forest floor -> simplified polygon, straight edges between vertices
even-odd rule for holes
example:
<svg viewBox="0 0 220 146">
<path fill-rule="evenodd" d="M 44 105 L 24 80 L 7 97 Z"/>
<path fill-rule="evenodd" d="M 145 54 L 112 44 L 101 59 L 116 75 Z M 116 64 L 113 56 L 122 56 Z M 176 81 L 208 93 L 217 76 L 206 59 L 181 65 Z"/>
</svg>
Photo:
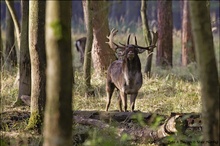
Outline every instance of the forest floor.
<svg viewBox="0 0 220 146">
<path fill-rule="evenodd" d="M 130 112 L 122 115 L 120 122 L 112 118 L 117 116 L 118 112 L 116 93 L 114 93 L 110 107 L 110 113 L 102 112 L 104 110 L 106 102 L 105 94 L 105 78 L 96 77 L 93 73 L 92 83 L 93 89 L 95 93 L 95 97 L 85 98 L 82 89 L 83 88 L 81 71 L 75 71 L 75 83 L 73 93 L 73 108 L 74 112 L 78 111 L 86 113 L 80 115 L 81 121 L 75 121 L 80 117 L 74 118 L 77 115 L 73 114 L 74 125 L 73 126 L 73 139 L 74 145 L 86 145 L 90 146 L 103 145 L 139 145 L 137 146 L 147 145 L 176 144 L 187 145 L 192 142 L 195 146 L 201 137 L 201 120 L 199 114 L 201 110 L 201 101 L 200 101 L 198 77 L 194 71 L 195 66 L 192 64 L 185 68 L 178 68 L 160 71 L 156 68 L 153 68 L 152 72 L 155 72 L 149 80 L 144 74 L 144 82 L 136 101 L 136 108 L 137 112 L 130 116 Z M 1 123 L 0 127 L 1 133 L 1 146 L 13 145 L 42 145 L 43 139 L 42 135 L 33 130 L 26 131 L 25 128 L 27 126 L 30 113 L 30 106 L 11 107 L 16 98 L 18 93 L 17 85 L 14 83 L 16 76 L 16 72 L 5 72 L 2 77 L 2 83 L 3 89 L 1 99 Z M 158 140 L 152 139 L 149 133 L 158 129 L 165 121 L 171 117 L 173 113 L 188 115 L 184 118 L 187 119 L 196 116 L 191 125 L 180 132 L 167 135 L 166 138 L 156 139 Z M 107 120 L 99 117 L 108 115 L 111 113 L 115 113 Z M 178 75 L 174 74 L 179 71 Z M 92 122 L 99 123 L 98 125 Z M 89 116 L 84 116 L 89 114 Z"/>
</svg>

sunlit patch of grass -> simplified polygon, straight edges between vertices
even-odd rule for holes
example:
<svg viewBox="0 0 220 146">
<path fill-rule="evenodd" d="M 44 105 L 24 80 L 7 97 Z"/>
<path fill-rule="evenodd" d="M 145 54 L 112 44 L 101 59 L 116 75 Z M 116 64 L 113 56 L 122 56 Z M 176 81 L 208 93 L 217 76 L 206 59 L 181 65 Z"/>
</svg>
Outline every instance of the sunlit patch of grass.
<svg viewBox="0 0 220 146">
<path fill-rule="evenodd" d="M 12 105 L 12 104 L 15 100 L 18 95 L 18 86 L 15 84 L 14 83 L 16 78 L 17 72 L 17 68 L 11 71 L 10 72 L 5 70 L 1 72 L 2 74 L 2 91 L 0 97 L 1 97 L 0 101 L 1 105 L 1 111 L 4 111 L 5 107 Z"/>
<path fill-rule="evenodd" d="M 201 112 L 201 103 L 199 91 L 199 85 L 198 81 L 190 79 L 187 72 L 181 76 L 187 76 L 184 78 L 172 73 L 173 72 L 168 70 L 161 73 L 153 73 L 153 75 L 149 80 L 144 74 L 144 81 L 142 87 L 139 92 L 138 96 L 136 100 L 136 105 L 135 109 L 138 110 L 148 112 L 154 112 L 168 115 L 172 112 L 179 112 L 183 113 L 194 112 Z M 84 98 L 84 93 L 82 93 L 80 89 L 82 86 L 80 81 L 82 77 L 75 76 L 77 89 L 74 93 L 74 110 L 104 110 L 106 102 L 105 81 L 105 77 L 101 77 L 101 79 L 93 80 L 92 83 L 94 86 L 95 92 L 97 96 L 88 98 Z M 110 107 L 110 110 L 119 110 L 117 102 L 118 98 L 118 94 L 115 89 Z M 130 111 L 130 107 L 128 104 L 128 108 Z"/>
<path fill-rule="evenodd" d="M 199 92 L 199 86 L 198 82 L 193 82 L 185 81 L 180 78 L 176 77 L 172 75 L 168 74 L 167 76 L 163 76 L 159 77 L 155 76 L 150 79 L 145 78 L 144 83 L 140 91 L 143 95 L 144 96 L 138 98 L 140 98 L 140 100 L 137 99 L 137 109 L 140 105 L 140 109 L 142 109 L 142 111 L 152 112 L 156 112 L 162 114 L 169 114 L 172 112 L 179 112 L 183 113 L 188 112 L 200 112 L 201 106 L 201 104 Z"/>
</svg>

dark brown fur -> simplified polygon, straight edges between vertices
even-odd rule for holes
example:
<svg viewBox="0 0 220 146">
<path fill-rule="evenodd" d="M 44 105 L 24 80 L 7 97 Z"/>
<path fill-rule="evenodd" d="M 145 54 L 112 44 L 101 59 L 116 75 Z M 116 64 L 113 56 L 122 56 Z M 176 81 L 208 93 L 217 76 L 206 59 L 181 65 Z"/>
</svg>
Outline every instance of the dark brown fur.
<svg viewBox="0 0 220 146">
<path fill-rule="evenodd" d="M 109 66 L 107 74 L 107 85 L 106 83 L 107 99 L 108 99 L 106 107 L 106 111 L 108 111 L 110 104 L 112 95 L 115 88 L 117 88 L 120 92 L 118 100 L 119 107 L 119 111 L 127 111 L 127 95 L 130 94 L 130 101 L 131 111 L 134 111 L 135 101 L 138 94 L 138 92 L 142 85 L 142 80 L 141 65 L 140 60 L 138 56 L 138 49 L 132 45 L 128 45 L 125 50 L 124 49 L 123 55 L 121 60 L 117 60 L 115 61 Z M 122 109 L 122 103 L 123 105 L 123 110 Z"/>
</svg>

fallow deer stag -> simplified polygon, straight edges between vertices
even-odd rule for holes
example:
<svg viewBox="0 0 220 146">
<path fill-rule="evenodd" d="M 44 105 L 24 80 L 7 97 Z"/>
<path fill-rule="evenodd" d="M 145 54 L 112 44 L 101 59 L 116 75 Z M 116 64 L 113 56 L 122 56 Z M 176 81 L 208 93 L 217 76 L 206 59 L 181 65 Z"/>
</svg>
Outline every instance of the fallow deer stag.
<svg viewBox="0 0 220 146">
<path fill-rule="evenodd" d="M 115 88 L 117 88 L 120 92 L 118 100 L 119 107 L 119 111 L 127 111 L 127 95 L 130 94 L 130 105 L 132 113 L 134 111 L 135 101 L 138 94 L 138 92 L 142 85 L 142 81 L 141 64 L 138 54 L 144 52 L 141 50 L 149 50 L 155 47 L 155 45 L 150 46 L 146 47 L 142 47 L 137 45 L 137 40 L 135 36 L 135 44 L 130 44 L 129 42 L 130 36 L 129 34 L 127 41 L 127 45 L 123 44 L 117 45 L 119 44 L 114 43 L 113 38 L 116 35 L 117 31 L 116 29 L 112 29 L 109 36 L 106 37 L 109 39 L 108 45 L 109 43 L 110 48 L 114 50 L 118 55 L 122 59 L 119 59 L 113 62 L 109 67 L 107 73 L 107 81 L 106 85 L 107 99 L 106 109 L 104 110 L 108 111 L 111 102 L 111 98 Z M 121 51 L 119 52 L 116 50 L 120 49 Z M 122 103 L 123 105 L 123 110 L 122 109 Z"/>
</svg>

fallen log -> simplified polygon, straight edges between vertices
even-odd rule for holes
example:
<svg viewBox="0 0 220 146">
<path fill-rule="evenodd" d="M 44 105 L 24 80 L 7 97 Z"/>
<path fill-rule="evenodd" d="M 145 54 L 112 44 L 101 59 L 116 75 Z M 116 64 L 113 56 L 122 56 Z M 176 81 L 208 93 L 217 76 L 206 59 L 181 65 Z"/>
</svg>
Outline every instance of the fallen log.
<svg viewBox="0 0 220 146">
<path fill-rule="evenodd" d="M 133 112 L 123 112 L 113 111 L 109 112 L 101 111 L 74 111 L 73 114 L 73 116 L 77 116 L 75 115 L 85 118 L 89 118 L 93 119 L 102 120 L 106 122 L 116 121 L 117 122 L 126 122 L 137 121 L 137 118 L 141 118 L 146 124 L 151 122 L 157 117 L 162 117 L 160 118 L 165 119 L 169 117 L 167 116 L 161 115 L 153 113 L 147 113 L 139 111 Z M 139 116 L 137 117 L 137 114 Z"/>
<path fill-rule="evenodd" d="M 200 114 L 192 113 L 184 113 L 186 114 L 180 113 L 173 113 L 155 129 L 153 129 L 148 125 L 142 126 L 144 125 L 137 125 L 139 124 L 135 121 L 137 120 L 135 115 L 137 114 L 141 114 L 143 116 L 143 120 L 147 123 L 152 122 L 152 117 L 156 118 L 155 114 L 139 112 L 134 113 L 124 112 L 113 112 L 91 111 L 75 111 L 73 115 L 74 115 L 74 121 L 79 124 L 89 125 L 94 126 L 100 129 L 105 128 L 115 128 L 117 132 L 117 135 L 120 136 L 125 133 L 129 135 L 130 135 L 132 140 L 142 140 L 152 142 L 160 141 L 162 139 L 168 136 L 172 135 L 176 133 L 185 133 L 186 129 L 189 128 L 193 128 L 192 124 L 195 124 L 193 119 L 194 118 L 200 118 Z M 118 123 L 118 125 L 113 127 L 106 123 L 106 121 L 111 121 L 113 120 Z M 128 122 L 133 123 L 128 126 Z M 200 123 L 199 127 L 200 125 L 201 127 L 201 121 Z M 162 117 L 166 117 L 168 116 L 164 116 Z"/>
</svg>

